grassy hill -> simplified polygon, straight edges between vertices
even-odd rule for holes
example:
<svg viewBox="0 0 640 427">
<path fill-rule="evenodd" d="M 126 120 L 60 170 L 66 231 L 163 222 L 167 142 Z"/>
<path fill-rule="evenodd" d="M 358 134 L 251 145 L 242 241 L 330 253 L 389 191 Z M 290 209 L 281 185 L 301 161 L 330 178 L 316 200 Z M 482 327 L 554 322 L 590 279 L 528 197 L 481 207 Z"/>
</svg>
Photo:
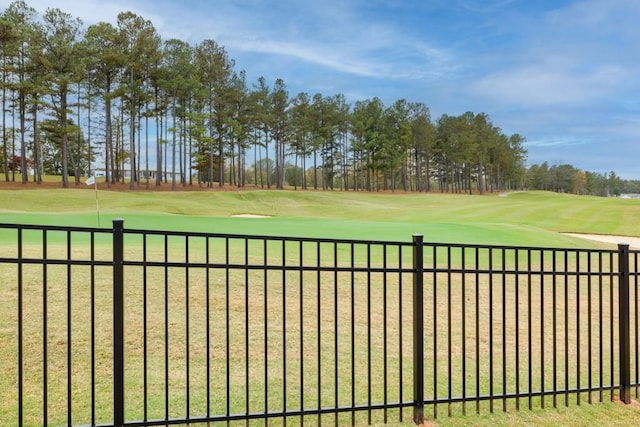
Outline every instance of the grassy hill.
<svg viewBox="0 0 640 427">
<path fill-rule="evenodd" d="M 117 217 L 125 218 L 125 227 L 294 236 L 366 239 L 409 240 L 412 234 L 423 234 L 426 241 L 498 244 L 584 246 L 584 241 L 558 234 L 562 232 L 593 233 L 640 236 L 640 200 L 577 196 L 543 192 L 524 192 L 478 196 L 426 193 L 366 193 L 362 192 L 270 190 L 149 192 L 97 191 L 97 197 L 92 187 L 73 189 L 4 189 L 0 188 L 0 222 L 93 226 L 110 227 L 111 219 Z M 268 218 L 253 218 L 235 217 L 239 214 L 263 215 Z"/>
</svg>

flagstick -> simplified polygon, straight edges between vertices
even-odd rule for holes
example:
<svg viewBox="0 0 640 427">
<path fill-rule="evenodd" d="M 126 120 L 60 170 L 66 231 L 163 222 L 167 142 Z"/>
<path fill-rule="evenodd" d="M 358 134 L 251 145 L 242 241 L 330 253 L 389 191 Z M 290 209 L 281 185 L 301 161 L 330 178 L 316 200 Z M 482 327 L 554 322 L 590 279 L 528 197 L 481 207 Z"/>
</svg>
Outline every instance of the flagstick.
<svg viewBox="0 0 640 427">
<path fill-rule="evenodd" d="M 95 178 L 95 174 L 94 177 L 94 183 L 95 193 L 96 205 L 97 219 L 98 223 L 98 227 L 100 227 L 100 222 L 99 207 L 99 203 L 97 185 L 97 181 Z"/>
</svg>

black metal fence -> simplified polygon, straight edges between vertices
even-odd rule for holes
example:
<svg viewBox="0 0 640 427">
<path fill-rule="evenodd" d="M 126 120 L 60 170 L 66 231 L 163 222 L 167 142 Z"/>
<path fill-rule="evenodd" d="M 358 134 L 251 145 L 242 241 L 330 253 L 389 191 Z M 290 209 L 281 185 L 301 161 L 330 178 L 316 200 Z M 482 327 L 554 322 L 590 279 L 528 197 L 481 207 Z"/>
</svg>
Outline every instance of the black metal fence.
<svg viewBox="0 0 640 427">
<path fill-rule="evenodd" d="M 420 235 L 407 242 L 332 240 L 124 229 L 122 220 L 115 220 L 113 230 L 0 224 L 0 425 L 117 425 L 138 426 L 219 422 L 250 424 L 364 424 L 414 421 L 463 413 L 579 404 L 620 397 L 625 403 L 638 394 L 638 253 L 621 244 L 617 250 L 427 244 Z"/>
</svg>

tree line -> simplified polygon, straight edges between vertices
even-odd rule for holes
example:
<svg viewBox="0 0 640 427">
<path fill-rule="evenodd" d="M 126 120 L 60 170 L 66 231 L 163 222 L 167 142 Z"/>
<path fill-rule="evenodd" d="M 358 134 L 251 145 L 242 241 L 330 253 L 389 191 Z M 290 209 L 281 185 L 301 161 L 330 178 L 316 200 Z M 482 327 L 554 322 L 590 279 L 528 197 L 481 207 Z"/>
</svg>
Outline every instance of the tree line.
<svg viewBox="0 0 640 427">
<path fill-rule="evenodd" d="M 100 165 L 108 184 L 128 181 L 131 188 L 171 182 L 172 187 L 191 185 L 256 185 L 279 188 L 379 190 L 478 192 L 524 188 L 593 195 L 615 195 L 640 189 L 640 182 L 620 180 L 614 173 L 602 174 L 581 171 L 570 165 L 526 165 L 525 138 L 518 134 L 506 135 L 483 113 L 467 112 L 458 116 L 442 115 L 433 121 L 427 105 L 400 99 L 386 106 L 378 97 L 348 104 L 342 94 L 331 95 L 300 93 L 291 97 L 283 80 L 277 78 L 271 86 L 263 76 L 250 84 L 223 47 L 209 39 L 193 46 L 178 39 L 162 40 L 151 22 L 129 11 L 118 14 L 116 26 L 103 22 L 85 28 L 80 19 L 53 7 L 40 16 L 22 0 L 13 2 L 0 16 L 0 38 L 2 125 L 0 164 L 6 180 L 14 179 L 17 171 L 25 184 L 31 171 L 34 182 L 41 182 L 43 174 L 61 175 L 62 186 L 68 187 L 70 176 L 79 185 L 81 176 L 92 175 L 92 165 Z"/>
<path fill-rule="evenodd" d="M 612 196 L 619 196 L 623 194 L 640 194 L 640 180 L 626 180 L 621 178 L 613 171 L 606 173 L 583 171 L 569 164 L 552 165 L 545 162 L 541 164 L 534 164 L 528 167 L 526 178 L 526 188 L 532 190 L 541 190 L 584 195 L 590 195 L 607 197 Z"/>
<path fill-rule="evenodd" d="M 211 39 L 193 45 L 178 39 L 163 40 L 150 21 L 129 11 L 118 14 L 116 26 L 103 21 L 85 28 L 80 19 L 53 7 L 40 16 L 23 1 L 15 1 L 0 14 L 0 40 L 2 124 L 2 167 L 7 180 L 17 172 L 31 171 L 34 182 L 42 182 L 42 174 L 60 174 L 63 187 L 67 187 L 71 176 L 78 185 L 81 176 L 90 174 L 98 158 L 109 184 L 127 180 L 131 188 L 171 182 L 172 187 L 191 185 L 256 185 L 279 188 L 289 185 L 297 188 L 426 191 L 471 192 L 521 188 L 526 178 L 524 136 L 504 134 L 485 113 L 468 112 L 458 116 L 443 115 L 433 121 L 427 105 L 400 99 L 386 106 L 378 97 L 349 104 L 342 94 L 329 95 L 301 93 L 291 96 L 283 79 L 276 79 L 271 86 L 263 76 L 251 84 L 224 48 Z M 28 182 L 29 173 L 21 173 L 22 182 Z"/>
</svg>

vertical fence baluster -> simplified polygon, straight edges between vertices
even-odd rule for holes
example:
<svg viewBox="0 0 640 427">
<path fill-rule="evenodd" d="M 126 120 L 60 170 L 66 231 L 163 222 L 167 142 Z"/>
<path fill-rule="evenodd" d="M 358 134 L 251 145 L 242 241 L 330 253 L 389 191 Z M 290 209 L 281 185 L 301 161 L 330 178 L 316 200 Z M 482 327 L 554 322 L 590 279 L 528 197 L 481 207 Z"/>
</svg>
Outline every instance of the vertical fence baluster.
<svg viewBox="0 0 640 427">
<path fill-rule="evenodd" d="M 143 243 L 143 274 L 142 272 L 143 280 L 143 349 L 143 416 L 144 422 L 148 420 L 149 411 L 148 398 L 149 392 L 148 375 L 149 377 L 148 360 L 148 302 L 148 285 L 147 281 L 148 273 L 147 269 L 148 259 L 147 241 L 148 237 L 146 233 L 142 235 Z"/>
<path fill-rule="evenodd" d="M 229 237 L 224 238 L 225 248 L 225 361 L 226 359 L 225 368 L 225 389 L 226 393 L 225 406 L 225 413 L 227 417 L 230 415 L 231 375 L 231 366 L 230 362 L 231 348 L 230 317 L 230 300 L 231 302 L 230 293 L 230 241 Z"/>
<path fill-rule="evenodd" d="M 17 229 L 17 246 L 18 290 L 18 379 L 18 425 L 23 425 L 24 415 L 23 405 L 24 406 L 23 365 L 23 283 L 23 279 L 22 240 L 22 228 Z"/>
<path fill-rule="evenodd" d="M 587 360 L 589 361 L 588 365 L 589 379 L 589 396 L 588 394 L 589 403 L 592 403 L 592 394 L 591 389 L 593 386 L 593 370 L 591 358 L 593 353 L 592 348 L 592 317 L 591 286 L 591 273 L 587 277 L 587 294 L 589 295 L 587 299 L 587 311 L 589 315 L 587 322 Z M 590 251 L 587 260 L 587 271 L 591 272 L 591 260 L 592 254 Z"/>
<path fill-rule="evenodd" d="M 531 249 L 527 249 L 527 291 L 527 362 L 528 366 L 527 375 L 529 396 L 528 397 L 528 407 L 530 411 L 532 408 L 533 372 L 533 343 L 532 328 L 533 324 L 532 319 L 532 253 Z M 540 282 L 540 294 L 542 298 L 543 281 L 541 277 Z M 540 272 L 543 268 L 542 263 L 542 256 L 540 256 Z M 541 404 L 543 403 L 543 399 L 541 397 Z M 542 337 L 542 330 L 540 333 Z"/>
<path fill-rule="evenodd" d="M 507 382 L 507 349 L 506 326 L 507 322 L 506 309 L 506 278 L 507 274 L 506 263 L 506 249 L 502 248 L 501 252 L 502 256 L 502 264 L 501 268 L 502 280 L 502 326 L 501 324 L 502 332 L 502 394 L 503 398 L 502 400 L 503 412 L 507 412 L 507 389 L 508 391 Z"/>
<path fill-rule="evenodd" d="M 96 355 L 95 357 L 96 349 L 95 331 L 96 329 L 96 315 L 95 311 L 96 307 L 96 287 L 95 264 L 95 233 L 91 231 L 90 238 L 91 281 L 90 290 L 91 307 L 90 322 L 91 336 L 90 340 L 91 358 L 91 424 L 96 425 Z"/>
<path fill-rule="evenodd" d="M 489 296 L 489 318 L 488 322 L 489 326 L 489 396 L 489 407 L 490 413 L 494 413 L 494 353 L 493 349 L 494 343 L 494 332 L 493 309 L 494 302 L 493 293 L 493 248 L 490 247 L 488 251 L 489 275 L 488 274 Z"/>
<path fill-rule="evenodd" d="M 350 246 L 350 268 L 351 272 L 350 289 L 350 349 L 351 379 L 351 425 L 355 426 L 355 405 L 356 387 L 355 380 L 356 376 L 355 371 L 355 246 L 353 241 Z"/>
<path fill-rule="evenodd" d="M 479 276 L 480 264 L 479 249 L 477 246 L 474 253 L 475 271 L 475 340 L 475 384 L 476 398 L 475 403 L 476 413 L 480 414 L 480 396 L 481 392 L 480 389 L 480 274 Z"/>
<path fill-rule="evenodd" d="M 300 301 L 299 310 L 300 332 L 299 340 L 300 354 L 300 368 L 299 372 L 300 384 L 300 410 L 302 411 L 305 407 L 305 380 L 304 371 L 305 367 L 304 336 L 304 313 L 305 309 L 304 296 L 304 245 L 302 240 L 300 240 L 298 249 L 299 253 L 299 289 Z M 302 414 L 299 421 L 302 427 L 304 424 L 304 414 Z"/>
<path fill-rule="evenodd" d="M 164 233 L 164 416 L 165 420 L 169 420 L 169 235 Z"/>
<path fill-rule="evenodd" d="M 165 420 L 169 420 L 169 410 L 170 406 L 169 395 L 169 253 L 168 234 L 164 234 L 163 238 L 164 246 L 164 394 L 165 416 Z"/>
<path fill-rule="evenodd" d="M 268 332 L 269 328 L 269 322 L 268 309 L 269 305 L 268 294 L 268 242 L 265 238 L 263 241 L 263 312 L 264 335 L 263 340 L 264 364 L 264 410 L 267 414 L 269 410 L 269 349 L 269 336 Z M 265 420 L 265 426 L 268 425 L 268 417 Z"/>
<path fill-rule="evenodd" d="M 206 352 L 206 409 L 207 418 L 211 418 L 211 362 L 212 358 L 211 339 L 211 287 L 211 266 L 210 255 L 211 251 L 210 246 L 210 237 L 205 237 L 205 297 L 206 301 L 205 306 L 206 317 L 205 332 L 206 336 L 205 340 Z"/>
<path fill-rule="evenodd" d="M 634 347 L 635 374 L 635 394 L 636 400 L 638 397 L 639 369 L 639 324 L 638 307 L 639 303 L 638 290 L 638 254 L 639 253 L 635 252 L 633 257 L 634 280 L 634 304 L 633 308 L 634 326 Z"/>
<path fill-rule="evenodd" d="M 339 405 L 339 359 L 338 352 L 339 348 L 338 319 L 338 312 L 339 308 L 338 303 L 339 298 L 338 289 L 338 281 L 339 283 L 338 270 L 339 263 L 338 260 L 338 243 L 334 242 L 333 246 L 334 268 L 333 287 L 334 293 L 333 297 L 334 301 L 334 358 L 334 405 L 337 409 Z M 334 417 L 334 425 L 339 425 L 339 415 L 336 410 Z"/>
<path fill-rule="evenodd" d="M 388 373 L 387 369 L 388 365 L 387 344 L 387 286 L 387 245 L 383 245 L 383 380 L 384 396 L 383 400 L 384 408 L 384 417 L 383 415 L 384 424 L 386 424 L 388 419 Z"/>
<path fill-rule="evenodd" d="M 618 291 L 619 302 L 618 306 L 619 312 L 619 328 L 620 388 L 620 399 L 626 404 L 631 403 L 630 390 L 630 339 L 629 316 L 629 244 L 618 244 L 619 282 L 619 293 Z"/>
<path fill-rule="evenodd" d="M 565 250 L 564 253 L 564 301 L 563 305 L 564 313 L 564 361 L 565 368 L 564 366 L 565 403 L 565 407 L 568 407 L 569 403 L 569 386 L 570 388 L 569 379 L 569 336 L 569 306 L 568 308 L 569 300 L 569 294 L 568 290 L 569 286 L 569 277 L 568 264 L 569 252 Z"/>
<path fill-rule="evenodd" d="M 403 276 L 402 270 L 404 267 L 403 256 L 403 246 L 399 246 L 398 265 L 399 270 L 398 275 L 398 338 L 399 336 L 398 345 L 398 357 L 399 365 L 398 370 L 399 374 L 398 378 L 399 402 L 404 402 L 403 387 L 404 382 L 403 367 L 404 354 L 403 349 L 403 303 L 402 305 L 404 288 L 403 283 Z M 398 419 L 401 423 L 403 419 L 403 407 L 401 406 L 398 413 Z"/>
<path fill-rule="evenodd" d="M 190 419 L 190 341 L 189 333 L 190 329 L 189 314 L 190 310 L 189 297 L 189 289 L 190 285 L 189 280 L 189 237 L 188 234 L 185 238 L 185 275 L 184 279 L 185 293 L 185 418 Z"/>
<path fill-rule="evenodd" d="M 432 292 L 432 300 L 430 305 L 432 316 L 432 333 L 433 337 L 432 354 L 433 396 L 433 415 L 434 419 L 438 417 L 438 260 L 438 252 L 439 246 L 435 245 L 431 246 L 432 252 L 432 277 L 433 281 Z"/>
<path fill-rule="evenodd" d="M 604 353 L 603 344 L 603 291 L 603 255 L 601 251 L 598 255 L 598 336 L 599 342 L 598 346 L 599 378 L 599 402 L 602 402 L 603 398 L 604 375 L 603 374 L 604 369 L 603 366 L 603 351 Z"/>
<path fill-rule="evenodd" d="M 581 251 L 576 251 L 576 362 L 576 383 L 577 395 L 576 402 L 579 406 L 581 403 L 581 390 L 580 392 L 581 385 L 580 370 L 581 362 L 581 350 L 580 352 L 581 344 L 580 337 L 581 333 L 580 322 L 580 284 L 581 280 L 580 269 L 580 259 Z"/>
<path fill-rule="evenodd" d="M 281 256 L 282 260 L 282 309 L 283 313 L 282 328 L 282 368 L 283 402 L 282 404 L 284 413 L 283 420 L 283 424 L 287 426 L 287 365 L 286 361 L 287 361 L 287 307 L 287 270 L 286 265 L 287 249 L 286 240 L 282 240 L 282 252 Z"/>
<path fill-rule="evenodd" d="M 414 355 L 413 359 L 414 383 L 414 402 L 413 421 L 417 424 L 422 424 L 424 421 L 424 355 L 423 312 L 423 235 L 413 235 L 413 339 Z"/>
<path fill-rule="evenodd" d="M 451 356 L 452 348 L 452 276 L 451 272 L 452 268 L 452 247 L 448 245 L 446 259 L 447 257 L 447 331 L 447 351 L 449 355 L 447 365 L 447 386 L 448 390 L 447 397 L 448 397 L 447 412 L 448 416 L 450 417 L 452 413 L 452 402 L 451 404 L 452 396 L 452 358 Z"/>
<path fill-rule="evenodd" d="M 515 323 L 515 382 L 516 404 L 516 410 L 520 411 L 520 290 L 519 286 L 520 282 L 519 267 L 519 256 L 520 250 L 515 248 L 514 253 L 515 257 L 514 262 L 515 298 L 515 311 L 514 315 Z"/>
<path fill-rule="evenodd" d="M 322 373 L 322 312 L 321 308 L 322 296 L 322 289 L 321 284 L 322 280 L 321 273 L 322 260 L 321 243 L 317 241 L 316 248 L 316 298 L 317 310 L 316 308 L 317 318 L 316 322 L 317 344 L 317 397 L 318 401 L 317 406 L 317 425 L 321 427 L 322 419 Z"/>
<path fill-rule="evenodd" d="M 245 389 L 245 415 L 247 415 L 245 426 L 249 426 L 249 420 L 248 416 L 251 408 L 250 401 L 250 337 L 250 297 L 249 285 L 250 281 L 249 272 L 249 239 L 245 237 L 244 262 L 245 267 L 244 274 L 244 343 L 245 369 L 244 373 Z"/>
<path fill-rule="evenodd" d="M 114 426 L 124 426 L 124 312 L 123 269 L 123 219 L 113 219 L 113 329 L 113 352 L 114 374 L 114 411 Z"/>
<path fill-rule="evenodd" d="M 372 368 L 371 345 L 372 341 L 371 326 L 372 319 L 371 286 L 371 244 L 367 244 L 367 305 L 366 303 L 367 311 L 367 405 L 368 403 L 367 416 L 368 424 L 372 424 L 372 416 L 370 407 L 372 403 Z"/>
<path fill-rule="evenodd" d="M 43 323 L 42 327 L 43 339 L 42 347 L 43 355 L 43 407 L 43 425 L 47 425 L 48 415 L 48 389 L 47 385 L 48 381 L 48 304 L 47 306 L 48 298 L 48 271 L 47 256 L 48 249 L 47 239 L 48 235 L 47 230 L 43 230 L 42 246 L 43 256 L 43 281 L 42 285 L 43 293 L 43 302 L 42 306 L 43 314 Z"/>
<path fill-rule="evenodd" d="M 609 327 L 610 347 L 609 351 L 610 357 L 610 401 L 614 401 L 615 385 L 615 356 L 614 323 L 613 319 L 615 315 L 614 310 L 614 280 L 616 275 L 614 268 L 614 252 L 609 252 L 609 272 L 610 277 L 609 296 L 609 307 L 611 321 L 609 323 Z"/>
<path fill-rule="evenodd" d="M 67 401 L 67 421 L 69 426 L 71 426 L 73 421 L 72 414 L 72 290 L 71 288 L 72 284 L 71 261 L 72 257 L 71 242 L 71 231 L 67 230 L 66 236 L 67 254 L 67 262 L 68 262 L 66 270 L 67 276 L 67 326 L 67 349 Z"/>
<path fill-rule="evenodd" d="M 461 328 L 462 332 L 461 336 L 462 356 L 462 411 L 463 415 L 466 415 L 466 398 L 467 394 L 466 375 L 466 339 L 467 341 L 466 334 L 466 260 L 465 256 L 466 252 L 466 247 L 461 247 L 461 270 L 462 274 L 461 281 Z"/>
<path fill-rule="evenodd" d="M 557 284 L 556 253 L 554 250 L 552 257 L 552 268 L 553 280 L 552 284 L 553 288 L 553 314 L 552 312 L 553 319 L 552 323 L 553 337 L 553 402 L 553 407 L 557 408 L 557 374 L 558 376 L 557 369 Z"/>
<path fill-rule="evenodd" d="M 541 377 L 540 388 L 543 392 L 545 389 L 545 369 L 544 371 L 545 363 L 545 344 L 544 311 L 545 297 L 544 299 L 545 281 L 544 250 L 540 249 L 540 254 L 540 327 L 540 379 Z M 543 394 L 540 399 L 541 408 L 545 408 L 545 395 Z M 530 352 L 529 356 L 530 364 L 529 368 L 530 382 L 532 373 L 531 363 L 532 357 Z M 532 405 L 531 394 L 529 400 L 529 409 L 532 409 Z M 531 385 L 530 387 L 530 394 L 531 392 Z"/>
</svg>

